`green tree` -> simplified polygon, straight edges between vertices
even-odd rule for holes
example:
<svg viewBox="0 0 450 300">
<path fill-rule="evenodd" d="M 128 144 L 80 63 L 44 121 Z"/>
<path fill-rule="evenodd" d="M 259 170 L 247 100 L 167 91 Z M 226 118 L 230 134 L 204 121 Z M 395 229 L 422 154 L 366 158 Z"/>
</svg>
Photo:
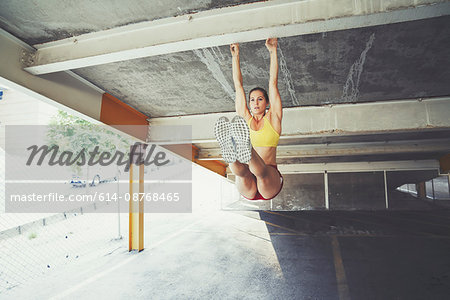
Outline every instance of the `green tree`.
<svg viewBox="0 0 450 300">
<path fill-rule="evenodd" d="M 47 133 L 47 143 L 50 147 L 55 146 L 59 146 L 59 153 L 69 151 L 74 154 L 72 158 L 74 160 L 79 152 L 84 151 L 86 159 L 89 157 L 88 153 L 94 150 L 97 145 L 99 148 L 98 152 L 110 152 L 113 156 L 116 151 L 124 153 L 127 158 L 129 153 L 129 148 L 132 143 L 131 139 L 112 130 L 105 125 L 94 124 L 88 121 L 75 116 L 70 115 L 66 112 L 59 110 L 57 114 L 51 119 Z M 77 164 L 83 158 L 79 157 L 71 166 L 72 170 L 80 176 L 82 167 Z M 97 154 L 93 159 L 97 160 L 99 155 Z M 83 165 L 87 166 L 87 162 Z"/>
</svg>

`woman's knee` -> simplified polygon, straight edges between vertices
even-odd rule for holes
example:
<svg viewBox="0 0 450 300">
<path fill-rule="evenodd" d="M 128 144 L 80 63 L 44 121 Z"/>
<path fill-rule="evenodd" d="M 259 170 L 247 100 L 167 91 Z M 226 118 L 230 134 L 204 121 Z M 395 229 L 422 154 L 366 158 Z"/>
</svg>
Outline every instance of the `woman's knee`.
<svg viewBox="0 0 450 300">
<path fill-rule="evenodd" d="M 265 166 L 265 167 L 252 168 L 251 170 L 252 174 L 258 178 L 262 179 L 267 177 L 268 175 L 269 177 L 269 166 Z"/>
<path fill-rule="evenodd" d="M 244 165 L 240 165 L 230 164 L 230 168 L 234 175 L 238 176 L 239 177 L 246 177 L 251 175 L 251 173 L 248 167 Z"/>
<path fill-rule="evenodd" d="M 254 195 L 256 195 L 257 191 L 256 179 L 252 178 L 242 177 L 237 177 L 235 183 L 239 193 L 245 197 L 249 198 L 253 198 Z"/>
</svg>

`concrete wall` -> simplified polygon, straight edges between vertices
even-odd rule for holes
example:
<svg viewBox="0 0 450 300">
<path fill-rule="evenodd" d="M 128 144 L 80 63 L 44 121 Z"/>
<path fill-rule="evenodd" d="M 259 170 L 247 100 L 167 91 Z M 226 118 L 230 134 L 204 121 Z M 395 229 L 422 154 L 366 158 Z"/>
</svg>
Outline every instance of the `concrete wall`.
<svg viewBox="0 0 450 300">
<path fill-rule="evenodd" d="M 277 197 L 273 199 L 273 210 L 302 210 L 321 209 L 325 209 L 325 200 L 324 177 L 324 173 L 318 173 L 316 174 L 288 174 L 283 176 L 284 180 L 283 189 Z"/>
<path fill-rule="evenodd" d="M 325 181 L 324 173 L 308 174 L 288 174 L 283 176 L 284 180 L 284 185 L 282 190 L 279 195 L 270 201 L 250 201 L 245 199 L 238 194 L 234 186 L 235 191 L 228 189 L 228 194 L 224 195 L 227 199 L 222 201 L 222 208 L 227 209 L 245 210 L 252 209 L 267 209 L 283 211 L 312 210 L 322 210 L 327 208 Z M 384 174 L 381 170 L 376 172 L 362 172 L 328 173 L 328 193 L 329 209 L 342 210 L 363 209 L 370 210 L 385 209 L 386 205 L 384 183 Z"/>
<path fill-rule="evenodd" d="M 328 190 L 330 209 L 385 209 L 385 203 L 384 176 L 383 172 L 357 172 L 353 173 L 328 173 Z"/>
<path fill-rule="evenodd" d="M 344 172 L 331 172 L 327 173 L 328 184 L 326 188 L 325 183 L 325 173 L 283 174 L 284 182 L 283 188 L 279 195 L 270 201 L 249 201 L 240 196 L 235 186 L 223 178 L 221 202 L 222 209 L 233 210 L 262 210 L 287 211 L 310 210 L 385 210 L 387 205 L 389 209 L 429 209 L 433 207 L 432 203 L 419 199 L 415 196 L 395 190 L 400 184 L 424 182 L 439 175 L 437 169 L 431 170 L 386 171 L 387 191 L 387 201 L 386 196 L 384 171 Z"/>
</svg>

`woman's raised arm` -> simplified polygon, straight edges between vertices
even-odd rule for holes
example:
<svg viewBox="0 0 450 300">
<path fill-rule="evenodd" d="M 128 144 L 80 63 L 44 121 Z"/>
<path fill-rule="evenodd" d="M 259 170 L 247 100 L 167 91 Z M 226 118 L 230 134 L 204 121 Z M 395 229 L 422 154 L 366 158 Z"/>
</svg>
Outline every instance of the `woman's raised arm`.
<svg viewBox="0 0 450 300">
<path fill-rule="evenodd" d="M 281 122 L 282 114 L 282 104 L 278 88 L 278 70 L 277 47 L 277 38 L 268 38 L 266 41 L 266 46 L 269 51 L 270 55 L 270 69 L 269 88 L 269 92 L 270 112 L 278 118 Z"/>
<path fill-rule="evenodd" d="M 247 121 L 251 116 L 247 106 L 246 101 L 245 93 L 243 87 L 243 83 L 242 76 L 240 68 L 239 49 L 239 44 L 235 43 L 230 45 L 230 49 L 232 56 L 232 65 L 233 79 L 236 93 L 235 104 L 236 113 L 242 117 Z"/>
</svg>

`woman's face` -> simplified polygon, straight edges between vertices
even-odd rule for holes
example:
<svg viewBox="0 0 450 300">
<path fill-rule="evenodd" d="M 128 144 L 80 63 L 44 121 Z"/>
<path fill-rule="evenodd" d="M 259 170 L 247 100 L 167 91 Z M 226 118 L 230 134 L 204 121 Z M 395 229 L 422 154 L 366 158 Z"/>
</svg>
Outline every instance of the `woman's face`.
<svg viewBox="0 0 450 300">
<path fill-rule="evenodd" d="M 264 96 L 263 92 L 259 91 L 260 90 L 256 90 L 251 93 L 249 99 L 250 97 L 249 103 L 251 112 L 255 115 L 264 114 L 267 106 L 267 101 Z"/>
</svg>

